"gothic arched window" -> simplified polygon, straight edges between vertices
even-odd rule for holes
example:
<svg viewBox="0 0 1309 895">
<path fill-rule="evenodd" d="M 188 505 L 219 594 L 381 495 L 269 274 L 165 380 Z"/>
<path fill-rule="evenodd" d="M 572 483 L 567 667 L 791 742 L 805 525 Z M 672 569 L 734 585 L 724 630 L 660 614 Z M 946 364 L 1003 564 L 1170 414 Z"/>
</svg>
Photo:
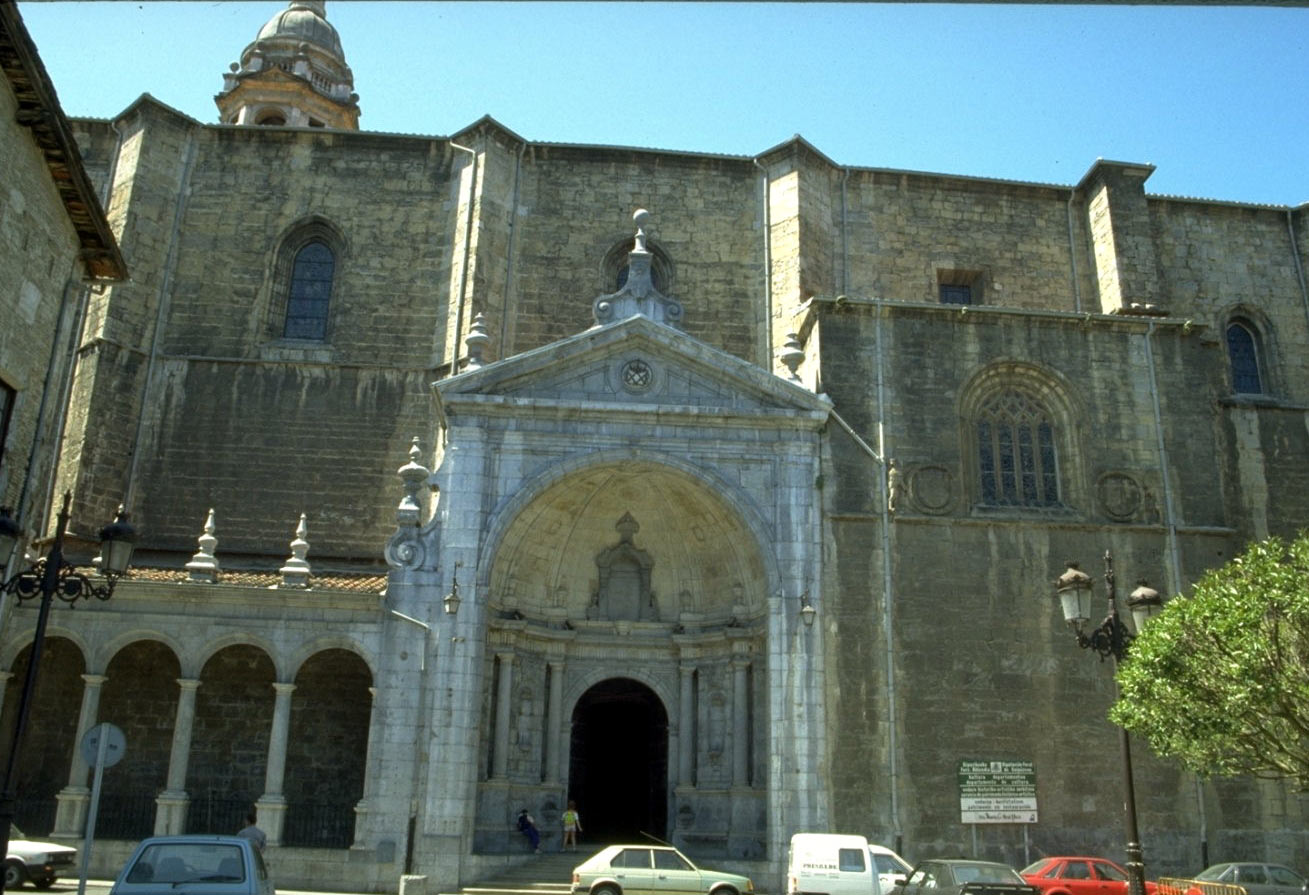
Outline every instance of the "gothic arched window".
<svg viewBox="0 0 1309 895">
<path fill-rule="evenodd" d="M 297 251 L 292 264 L 283 334 L 284 338 L 322 341 L 326 338 L 329 306 L 335 269 L 335 255 L 326 243 L 316 239 L 307 243 Z"/>
<path fill-rule="evenodd" d="M 1061 505 L 1055 428 L 1051 416 L 1040 403 L 1023 391 L 1010 388 L 993 394 L 982 403 L 976 417 L 976 428 L 980 499 L 982 504 L 998 506 L 1052 507 Z"/>
<path fill-rule="evenodd" d="M 1227 327 L 1226 338 L 1231 380 L 1233 391 L 1239 394 L 1261 394 L 1265 391 L 1261 369 L 1257 331 L 1243 320 L 1233 320 Z"/>
</svg>

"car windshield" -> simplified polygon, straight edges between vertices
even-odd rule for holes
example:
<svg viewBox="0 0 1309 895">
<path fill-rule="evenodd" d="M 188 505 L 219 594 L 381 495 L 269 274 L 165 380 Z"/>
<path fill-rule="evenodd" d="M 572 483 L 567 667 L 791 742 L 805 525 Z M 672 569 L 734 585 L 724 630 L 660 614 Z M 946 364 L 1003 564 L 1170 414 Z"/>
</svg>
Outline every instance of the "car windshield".
<svg viewBox="0 0 1309 895">
<path fill-rule="evenodd" d="M 1039 875 L 1051 862 L 1049 858 L 1038 860 L 1020 871 L 1020 874 L 1025 876 L 1030 875 Z"/>
<path fill-rule="evenodd" d="M 163 883 L 172 884 L 199 881 L 222 883 L 237 883 L 245 880 L 245 872 L 240 845 L 226 843 L 165 842 L 150 844 L 144 848 L 127 874 L 127 883 Z"/>
<path fill-rule="evenodd" d="M 983 864 L 965 864 L 954 866 L 953 871 L 957 882 L 961 884 L 972 882 L 999 883 L 1020 883 L 1024 882 L 1013 870 L 1003 865 Z"/>
<path fill-rule="evenodd" d="M 879 874 L 903 874 L 910 870 L 908 866 L 896 860 L 893 856 L 879 853 L 872 856 Z"/>
<path fill-rule="evenodd" d="M 1268 871 L 1271 882 L 1278 885 L 1289 886 L 1302 886 L 1305 880 L 1296 873 L 1288 868 L 1276 865 L 1269 865 Z"/>
<path fill-rule="evenodd" d="M 1115 866 L 1106 862 L 1096 862 L 1094 866 L 1101 878 L 1109 880 L 1122 881 L 1128 880 L 1126 874 Z"/>
</svg>

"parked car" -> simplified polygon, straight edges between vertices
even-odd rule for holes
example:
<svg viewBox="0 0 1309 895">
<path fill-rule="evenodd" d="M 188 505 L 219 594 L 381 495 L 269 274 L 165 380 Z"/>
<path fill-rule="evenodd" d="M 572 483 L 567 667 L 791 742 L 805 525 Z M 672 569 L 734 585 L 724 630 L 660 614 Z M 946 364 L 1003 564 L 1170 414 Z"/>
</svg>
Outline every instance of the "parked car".
<svg viewBox="0 0 1309 895">
<path fill-rule="evenodd" d="M 754 891 L 750 878 L 740 875 L 698 868 L 674 847 L 642 845 L 610 845 L 574 868 L 571 889 L 572 895 L 665 895 L 671 892 L 707 895 L 743 895 Z"/>
<path fill-rule="evenodd" d="M 1126 895 L 1128 888 L 1128 876 L 1124 867 L 1101 857 L 1057 856 L 1040 859 L 1019 872 L 1024 880 L 1036 886 L 1046 895 Z M 1146 895 L 1155 895 L 1157 887 L 1154 882 L 1145 881 Z"/>
<path fill-rule="evenodd" d="M 912 871 L 912 866 L 903 858 L 892 849 L 869 842 L 868 849 L 875 873 L 879 876 L 879 890 L 883 895 L 887 895 L 895 885 L 897 880 L 908 876 Z"/>
<path fill-rule="evenodd" d="M 77 849 L 71 847 L 46 842 L 30 840 L 15 826 L 11 825 L 7 856 L 5 865 L 4 890 L 18 889 L 25 881 L 40 889 L 49 888 L 55 881 L 58 874 L 73 867 L 76 862 Z"/>
<path fill-rule="evenodd" d="M 275 895 L 274 887 L 260 853 L 251 841 L 237 836 L 193 835 L 149 837 L 138 845 L 118 875 L 110 891 L 110 895 L 162 895 L 182 891 L 190 895 Z"/>
<path fill-rule="evenodd" d="M 1013 868 L 999 863 L 964 859 L 934 859 L 919 863 L 906 878 L 898 879 L 891 895 L 1039 895 L 1039 889 L 1027 883 Z"/>
<path fill-rule="evenodd" d="M 1203 882 L 1217 882 L 1242 886 L 1249 895 L 1304 895 L 1309 892 L 1305 877 L 1283 865 L 1258 862 L 1227 862 L 1210 866 L 1195 876 L 1195 880 Z M 1204 891 L 1199 886 L 1196 891 Z"/>
</svg>

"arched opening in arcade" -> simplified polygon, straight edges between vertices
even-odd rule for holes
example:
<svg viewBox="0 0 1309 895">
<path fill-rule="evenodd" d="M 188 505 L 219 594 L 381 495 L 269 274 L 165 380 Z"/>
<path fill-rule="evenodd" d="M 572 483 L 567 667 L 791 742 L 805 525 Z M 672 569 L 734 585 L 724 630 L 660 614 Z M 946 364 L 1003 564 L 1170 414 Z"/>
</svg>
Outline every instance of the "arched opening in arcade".
<svg viewBox="0 0 1309 895">
<path fill-rule="evenodd" d="M 629 678 L 611 678 L 589 688 L 577 702 L 572 715 L 568 786 L 570 799 L 584 809 L 583 820 L 588 842 L 648 842 L 647 835 L 667 838 L 668 746 L 668 715 L 660 700 L 649 687 Z"/>
</svg>

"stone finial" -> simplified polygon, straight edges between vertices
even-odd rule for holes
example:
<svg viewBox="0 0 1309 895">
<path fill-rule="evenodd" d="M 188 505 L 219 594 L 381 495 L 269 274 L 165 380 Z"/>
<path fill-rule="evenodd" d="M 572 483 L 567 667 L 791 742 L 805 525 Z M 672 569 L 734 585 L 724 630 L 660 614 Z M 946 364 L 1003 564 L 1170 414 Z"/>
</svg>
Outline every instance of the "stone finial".
<svg viewBox="0 0 1309 895">
<path fill-rule="evenodd" d="M 673 326 L 681 322 L 683 309 L 680 303 L 664 295 L 655 288 L 652 277 L 653 254 L 647 248 L 647 228 L 651 215 L 644 209 L 639 209 L 632 215 L 637 227 L 632 249 L 628 256 L 627 278 L 617 292 L 597 298 L 593 303 L 593 315 L 596 325 L 603 325 L 636 316 L 644 316 L 657 322 Z"/>
<path fill-rule="evenodd" d="M 800 364 L 805 359 L 805 353 L 797 333 L 788 333 L 783 347 L 777 356 L 779 360 L 789 371 L 789 380 L 796 382 L 800 382 L 797 371 Z"/>
<path fill-rule="evenodd" d="M 645 241 L 646 241 L 646 232 L 645 228 L 650 219 L 650 213 L 644 208 L 636 210 L 633 214 L 633 220 L 637 227 L 637 231 L 634 240 L 633 252 L 638 252 L 643 253 L 647 252 Z"/>
<path fill-rule="evenodd" d="M 634 535 L 640 530 L 640 525 L 629 512 L 625 512 L 615 525 L 615 529 L 619 532 L 620 538 L 620 543 L 633 543 Z"/>
<path fill-rule="evenodd" d="M 430 470 L 418 462 L 421 452 L 419 445 L 419 438 L 414 436 L 409 452 L 409 462 L 399 468 L 397 473 L 403 481 L 404 494 L 397 508 L 396 515 L 397 524 L 401 527 L 415 527 L 421 524 L 424 508 L 420 494 L 430 474 Z"/>
<path fill-rule="evenodd" d="M 282 581 L 280 587 L 296 587 L 303 588 L 308 587 L 311 570 L 306 558 L 310 546 L 306 539 L 307 531 L 306 514 L 302 513 L 295 532 L 296 536 L 290 545 L 292 555 L 280 570 Z"/>
<path fill-rule="evenodd" d="M 484 356 L 485 350 L 490 341 L 484 314 L 479 312 L 475 316 L 470 326 L 470 331 L 464 340 L 467 351 L 467 369 L 477 369 L 485 365 Z"/>
<path fill-rule="evenodd" d="M 189 575 L 189 580 L 210 583 L 215 583 L 219 565 L 214 553 L 218 541 L 215 535 L 215 510 L 210 508 L 204 525 L 203 532 L 198 538 L 198 551 L 186 565 Z"/>
</svg>

